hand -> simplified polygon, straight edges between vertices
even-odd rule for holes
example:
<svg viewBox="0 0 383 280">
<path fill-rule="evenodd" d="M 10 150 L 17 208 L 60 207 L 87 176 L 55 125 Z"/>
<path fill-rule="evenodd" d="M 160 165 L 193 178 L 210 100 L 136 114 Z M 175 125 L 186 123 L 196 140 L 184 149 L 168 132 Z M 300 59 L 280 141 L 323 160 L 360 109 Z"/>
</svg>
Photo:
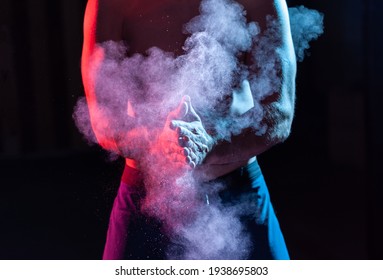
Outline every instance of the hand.
<svg viewBox="0 0 383 280">
<path fill-rule="evenodd" d="M 184 97 L 177 108 L 169 113 L 166 120 L 165 124 L 156 141 L 152 147 L 152 152 L 153 156 L 157 157 L 157 161 L 162 162 L 159 164 L 164 164 L 167 168 L 174 167 L 174 169 L 181 170 L 185 169 L 187 161 L 187 157 L 185 154 L 184 148 L 179 145 L 179 136 L 177 132 L 173 129 L 171 123 L 175 120 L 179 120 L 183 118 L 187 115 L 188 109 L 188 105 L 186 101 L 189 97 Z"/>
<path fill-rule="evenodd" d="M 206 131 L 199 116 L 195 111 L 193 107 L 189 96 L 184 96 L 183 101 L 186 111 L 184 115 L 181 120 L 173 119 L 170 123 L 170 128 L 174 130 L 177 133 L 179 146 L 183 148 L 184 155 L 186 156 L 186 161 L 193 169 L 197 166 L 202 164 L 204 160 L 207 155 L 211 150 L 214 144 L 214 140 Z"/>
</svg>

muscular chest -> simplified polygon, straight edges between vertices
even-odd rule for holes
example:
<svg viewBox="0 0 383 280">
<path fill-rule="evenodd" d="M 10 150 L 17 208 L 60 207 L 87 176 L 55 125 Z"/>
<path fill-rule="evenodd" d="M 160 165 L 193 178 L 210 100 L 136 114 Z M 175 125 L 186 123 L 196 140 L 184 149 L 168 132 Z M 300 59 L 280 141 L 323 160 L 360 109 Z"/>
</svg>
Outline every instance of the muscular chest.
<svg viewBox="0 0 383 280">
<path fill-rule="evenodd" d="M 126 19 L 124 23 L 123 34 L 124 39 L 129 46 L 129 53 L 143 53 L 148 49 L 154 46 L 158 47 L 165 51 L 177 54 L 182 54 L 182 47 L 188 35 L 183 32 L 184 24 L 197 15 L 199 11 L 200 0 L 169 0 L 157 1 L 142 0 L 134 2 L 127 14 Z"/>
</svg>

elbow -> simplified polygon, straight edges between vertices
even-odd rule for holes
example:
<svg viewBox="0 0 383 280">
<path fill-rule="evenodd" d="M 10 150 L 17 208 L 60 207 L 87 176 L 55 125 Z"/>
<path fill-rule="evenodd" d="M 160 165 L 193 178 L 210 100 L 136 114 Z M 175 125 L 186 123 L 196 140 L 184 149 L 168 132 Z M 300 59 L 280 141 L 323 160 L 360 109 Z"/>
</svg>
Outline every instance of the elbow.
<svg viewBox="0 0 383 280">
<path fill-rule="evenodd" d="M 92 127 L 94 134 L 96 138 L 97 143 L 104 149 L 109 151 L 116 152 L 116 144 L 113 138 L 108 135 L 107 129 L 101 129 L 99 124 L 98 124 L 93 121 L 92 123 Z"/>
<path fill-rule="evenodd" d="M 96 104 L 88 102 L 88 107 L 90 119 L 90 125 L 95 137 L 96 142 L 104 149 L 112 152 L 117 153 L 118 151 L 116 144 L 115 138 L 116 138 L 115 130 L 111 124 L 111 120 L 108 112 L 101 107 Z"/>
<path fill-rule="evenodd" d="M 279 117 L 280 118 L 273 123 L 275 124 L 270 125 L 268 129 L 268 140 L 269 144 L 274 145 L 284 142 L 289 136 L 291 133 L 292 124 L 293 116 L 289 115 L 285 115 L 287 116 Z"/>
<path fill-rule="evenodd" d="M 267 131 L 268 139 L 271 144 L 277 144 L 285 141 L 290 135 L 294 116 L 295 102 L 295 85 L 294 80 L 291 80 L 290 83 L 285 83 L 282 88 L 284 89 L 278 95 L 278 99 L 273 102 L 266 107 L 266 124 L 268 128 Z"/>
<path fill-rule="evenodd" d="M 279 131 L 276 136 L 276 143 L 281 143 L 285 141 L 290 135 L 291 133 L 292 123 L 293 117 L 291 116 L 287 118 L 280 124 L 278 129 Z"/>
</svg>

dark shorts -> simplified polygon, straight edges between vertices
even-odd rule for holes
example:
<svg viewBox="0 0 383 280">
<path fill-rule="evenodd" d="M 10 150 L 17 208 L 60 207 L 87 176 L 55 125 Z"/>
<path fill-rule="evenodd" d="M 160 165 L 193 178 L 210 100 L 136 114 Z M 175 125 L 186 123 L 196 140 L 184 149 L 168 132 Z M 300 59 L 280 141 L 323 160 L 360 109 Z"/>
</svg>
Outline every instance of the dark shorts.
<svg viewBox="0 0 383 280">
<path fill-rule="evenodd" d="M 140 201 L 144 194 L 142 178 L 139 171 L 126 166 L 124 172 L 117 196 L 114 203 L 110 219 L 103 259 L 166 259 L 166 252 L 172 241 L 162 232 L 160 222 L 153 218 L 142 214 L 140 210 Z M 219 192 L 219 199 L 223 204 L 232 205 L 239 203 L 246 203 L 246 208 L 251 209 L 240 216 L 245 228 L 249 233 L 253 246 L 249 259 L 290 259 L 282 233 L 271 203 L 268 190 L 260 168 L 257 161 L 246 166 L 238 169 L 228 174 L 206 184 L 224 184 L 225 188 Z M 211 198 L 209 203 L 214 203 L 214 197 Z"/>
</svg>

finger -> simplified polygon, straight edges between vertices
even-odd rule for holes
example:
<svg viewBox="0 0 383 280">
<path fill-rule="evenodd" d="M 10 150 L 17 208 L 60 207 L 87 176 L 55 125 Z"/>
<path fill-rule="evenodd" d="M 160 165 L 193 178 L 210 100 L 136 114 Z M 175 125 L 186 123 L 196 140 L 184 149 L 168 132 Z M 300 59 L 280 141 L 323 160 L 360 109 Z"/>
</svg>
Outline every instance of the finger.
<svg viewBox="0 0 383 280">
<path fill-rule="evenodd" d="M 190 161 L 189 164 L 190 167 L 194 169 L 196 167 L 196 163 L 192 161 Z"/>
<path fill-rule="evenodd" d="M 189 95 L 184 95 L 182 99 L 183 102 L 190 103 L 191 99 Z"/>
<path fill-rule="evenodd" d="M 196 164 L 194 160 L 189 156 L 186 157 L 186 162 L 191 168 L 195 168 L 196 166 Z"/>
<path fill-rule="evenodd" d="M 208 138 L 207 137 L 208 135 L 203 131 L 197 128 L 191 131 L 192 135 L 192 137 L 189 136 L 195 143 L 201 145 L 208 146 L 209 142 Z"/>
<path fill-rule="evenodd" d="M 186 135 L 185 131 L 181 131 L 179 135 L 180 135 L 178 138 L 178 142 L 181 147 L 188 148 L 196 152 L 202 152 L 207 153 L 209 150 L 208 146 L 204 143 L 206 139 L 198 135 L 194 135 L 190 133 Z"/>
<path fill-rule="evenodd" d="M 187 158 L 187 162 L 190 164 L 192 162 L 196 165 L 198 165 L 200 162 L 200 160 L 198 156 L 192 151 L 190 151 L 189 156 Z"/>
<path fill-rule="evenodd" d="M 181 163 L 185 165 L 186 158 L 183 148 L 179 147 L 178 145 L 174 144 L 174 146 L 172 145 L 165 151 L 162 154 L 166 161 L 171 162 L 176 162 Z"/>
<path fill-rule="evenodd" d="M 183 131 L 184 135 L 190 137 L 197 137 L 201 138 L 200 141 L 206 144 L 208 143 L 207 134 L 204 130 L 203 127 L 201 128 L 199 123 L 197 122 L 189 123 L 182 121 L 178 120 L 175 120 L 171 121 L 171 128 L 177 132 L 179 136 L 182 136 Z M 184 130 L 184 129 L 188 130 L 185 133 Z"/>
<path fill-rule="evenodd" d="M 207 145 L 203 144 L 201 144 L 200 147 L 203 153 L 207 154 L 209 151 L 209 149 Z"/>
<path fill-rule="evenodd" d="M 200 151 L 200 149 L 195 143 L 191 142 L 188 143 L 189 147 L 184 147 L 184 154 L 188 163 L 193 162 L 197 165 L 202 163 L 203 158 L 205 157 L 206 153 L 202 151 Z"/>
<path fill-rule="evenodd" d="M 174 114 L 172 114 L 172 117 L 175 119 L 181 119 L 187 114 L 188 110 L 188 104 L 185 102 L 181 102 L 181 103 L 174 112 Z"/>
<path fill-rule="evenodd" d="M 187 100 L 186 98 L 185 101 L 188 107 L 188 111 L 186 113 L 184 117 L 185 120 L 190 121 L 198 121 L 200 122 L 201 120 L 199 116 L 196 112 L 193 106 L 192 107 L 190 96 Z"/>
<path fill-rule="evenodd" d="M 191 152 L 195 153 L 195 154 L 199 152 L 199 150 L 200 150 L 198 145 L 192 141 L 189 141 L 186 143 L 188 148 L 189 148 Z"/>
<path fill-rule="evenodd" d="M 192 122 L 188 122 L 181 120 L 172 120 L 171 123 L 171 128 L 174 130 L 178 128 L 178 127 L 182 127 L 187 129 L 192 132 L 196 134 L 198 134 L 202 133 L 203 129 L 203 128 L 200 122 L 195 122 L 197 121 Z"/>
<path fill-rule="evenodd" d="M 180 163 L 185 164 L 185 156 L 178 153 L 170 153 L 172 154 L 168 154 L 167 157 L 168 160 L 175 163 Z"/>
<path fill-rule="evenodd" d="M 178 128 L 179 127 L 186 127 L 186 128 L 190 127 L 190 124 L 185 122 L 186 121 L 178 120 L 172 120 L 170 123 L 170 128 L 174 130 Z"/>
<path fill-rule="evenodd" d="M 199 127 L 194 123 L 187 123 L 183 121 L 172 121 L 173 125 L 173 129 L 175 129 L 180 141 L 181 140 L 183 140 L 183 142 L 179 144 L 182 146 L 187 146 L 187 145 L 186 141 L 191 140 L 195 142 L 196 143 L 201 143 L 201 145 L 209 146 L 209 142 L 208 135 L 204 130 Z M 179 137 L 186 137 L 189 139 L 182 138 L 182 139 Z"/>
<path fill-rule="evenodd" d="M 189 149 L 185 147 L 183 149 L 183 153 L 185 157 L 188 157 L 190 154 L 190 149 Z"/>
<path fill-rule="evenodd" d="M 185 136 L 180 136 L 178 139 L 178 143 L 180 147 L 188 147 L 188 144 L 189 138 Z"/>
<path fill-rule="evenodd" d="M 179 146 L 185 149 L 186 147 L 188 150 L 187 156 L 188 154 L 189 156 L 191 152 L 197 153 L 195 152 L 200 152 L 204 151 L 203 147 L 203 144 L 197 143 L 190 139 L 184 136 L 183 137 L 179 137 Z M 184 153 L 185 155 L 185 150 Z"/>
<path fill-rule="evenodd" d="M 197 130 L 197 136 L 198 134 L 201 140 L 201 143 L 204 143 L 206 146 L 209 142 L 208 138 L 208 134 L 205 131 Z"/>
<path fill-rule="evenodd" d="M 169 113 L 168 117 L 168 121 L 174 120 L 177 119 L 182 119 L 186 114 L 188 110 L 188 106 L 186 102 L 182 102 L 176 109 Z"/>
<path fill-rule="evenodd" d="M 187 115 L 190 101 L 190 97 L 188 96 L 184 96 L 181 101 L 177 108 L 169 114 L 170 119 L 181 119 L 185 117 Z"/>
<path fill-rule="evenodd" d="M 182 127 L 178 127 L 177 130 L 179 144 L 183 147 L 187 147 L 189 146 L 188 142 L 189 143 L 191 139 L 195 138 L 193 134 L 188 130 L 187 129 Z"/>
</svg>

